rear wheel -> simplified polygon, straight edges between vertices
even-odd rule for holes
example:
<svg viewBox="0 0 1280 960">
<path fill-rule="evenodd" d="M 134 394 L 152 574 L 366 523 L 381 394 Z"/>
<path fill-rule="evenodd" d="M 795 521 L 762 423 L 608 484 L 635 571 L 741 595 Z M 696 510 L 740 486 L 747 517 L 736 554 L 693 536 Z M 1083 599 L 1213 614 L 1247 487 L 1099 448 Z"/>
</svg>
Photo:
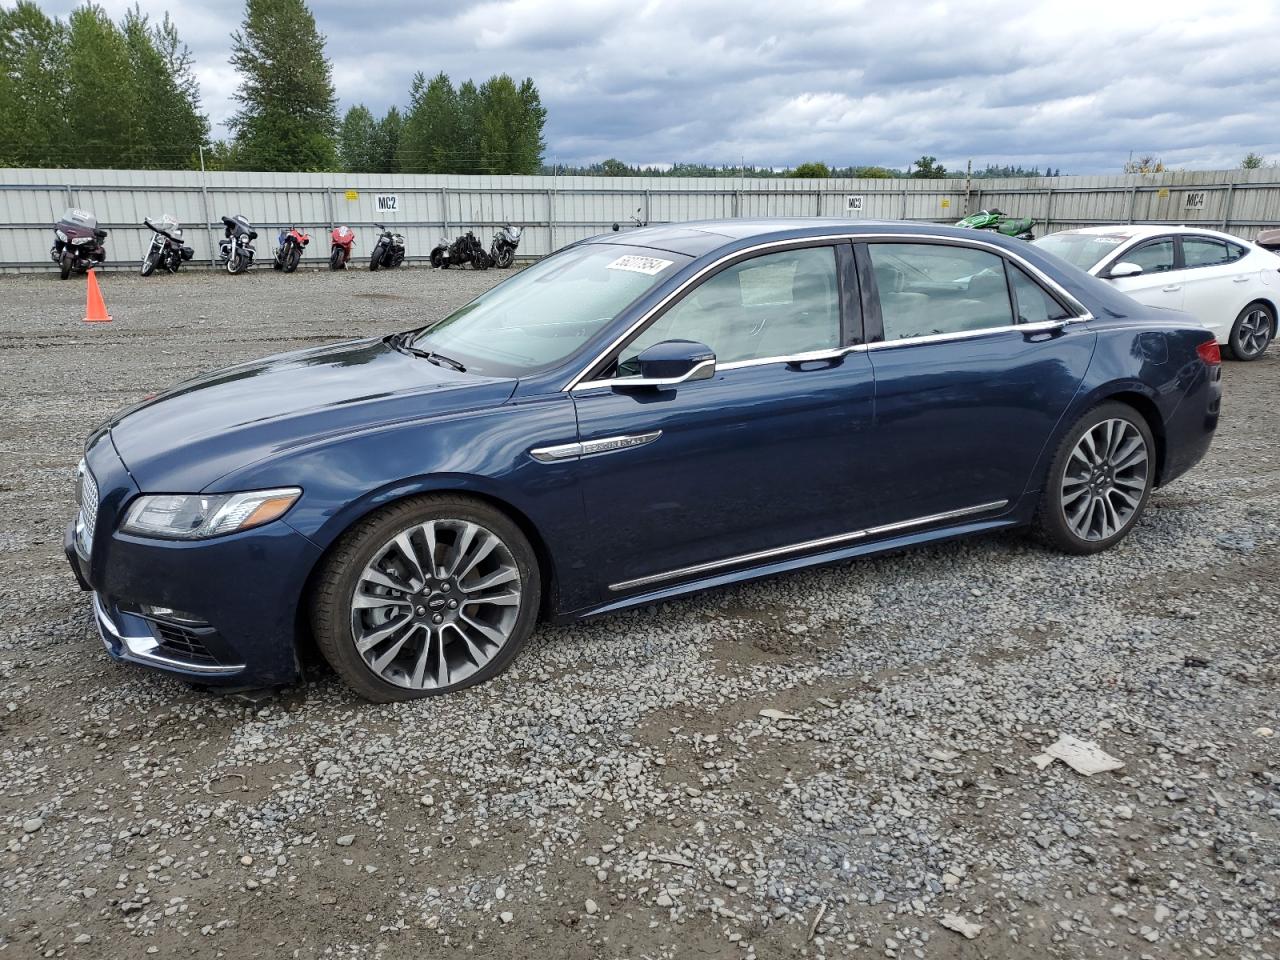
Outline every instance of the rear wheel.
<svg viewBox="0 0 1280 960">
<path fill-rule="evenodd" d="M 537 623 L 541 579 L 533 549 L 517 525 L 496 509 L 464 497 L 428 494 L 383 509 L 356 525 L 339 542 L 324 569 L 311 599 L 311 621 L 318 645 L 325 658 L 356 692 L 375 703 L 405 700 L 446 693 L 482 682 L 505 670 Z"/>
<path fill-rule="evenodd" d="M 1253 303 L 1244 308 L 1234 322 L 1228 341 L 1230 352 L 1234 359 L 1242 361 L 1250 361 L 1258 359 L 1263 355 L 1274 337 L 1276 320 L 1274 313 L 1267 305 L 1260 303 Z"/>
<path fill-rule="evenodd" d="M 1142 415 L 1126 404 L 1107 401 L 1082 416 L 1064 439 L 1049 469 L 1037 513 L 1036 526 L 1042 538 L 1059 549 L 1072 554 L 1092 554 L 1107 549 L 1127 535 L 1144 510 L 1155 480 L 1156 450 L 1151 430 Z"/>
</svg>

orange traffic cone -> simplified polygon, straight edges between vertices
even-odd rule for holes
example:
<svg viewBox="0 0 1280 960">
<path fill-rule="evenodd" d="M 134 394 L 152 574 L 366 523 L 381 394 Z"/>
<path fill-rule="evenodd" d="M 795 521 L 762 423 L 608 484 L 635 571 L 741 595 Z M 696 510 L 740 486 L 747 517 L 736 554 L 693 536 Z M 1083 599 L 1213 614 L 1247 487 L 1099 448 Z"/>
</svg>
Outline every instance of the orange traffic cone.
<svg viewBox="0 0 1280 960">
<path fill-rule="evenodd" d="M 83 322 L 90 323 L 111 322 L 112 318 L 106 311 L 105 303 L 98 284 L 95 270 L 91 269 L 88 272 L 87 299 L 86 315 Z"/>
</svg>

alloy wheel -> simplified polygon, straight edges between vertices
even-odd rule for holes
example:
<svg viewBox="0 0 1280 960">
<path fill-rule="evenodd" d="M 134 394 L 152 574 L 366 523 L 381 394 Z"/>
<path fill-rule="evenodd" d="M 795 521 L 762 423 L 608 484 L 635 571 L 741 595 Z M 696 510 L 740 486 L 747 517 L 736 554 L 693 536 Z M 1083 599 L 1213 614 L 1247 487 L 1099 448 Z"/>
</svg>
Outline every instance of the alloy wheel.
<svg viewBox="0 0 1280 960">
<path fill-rule="evenodd" d="M 389 683 L 415 690 L 441 689 L 464 681 L 488 664 L 510 639 L 519 617 L 522 597 L 520 572 L 510 548 L 493 531 L 468 520 L 430 520 L 399 532 L 376 551 L 358 579 L 351 602 L 351 636 L 359 655 L 371 671 Z"/>
<path fill-rule="evenodd" d="M 1262 307 L 1256 307 L 1251 309 L 1240 319 L 1236 339 L 1240 352 L 1246 357 L 1251 358 L 1260 355 L 1266 348 L 1270 341 L 1272 334 L 1271 317 Z"/>
<path fill-rule="evenodd" d="M 1073 448 L 1064 470 L 1060 493 L 1060 503 L 1067 525 L 1074 535 L 1085 541 L 1107 540 L 1125 529 L 1134 518 L 1141 505 L 1149 480 L 1149 456 L 1146 442 L 1138 428 L 1127 420 L 1115 418 L 1102 421 L 1088 429 Z"/>
</svg>

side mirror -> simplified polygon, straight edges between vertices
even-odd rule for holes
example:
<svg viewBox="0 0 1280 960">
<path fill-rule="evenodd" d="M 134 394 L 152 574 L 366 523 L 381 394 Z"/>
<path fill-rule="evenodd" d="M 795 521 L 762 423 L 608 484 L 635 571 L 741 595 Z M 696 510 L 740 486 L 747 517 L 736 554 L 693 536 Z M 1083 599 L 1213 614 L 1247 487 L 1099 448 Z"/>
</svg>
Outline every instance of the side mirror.
<svg viewBox="0 0 1280 960">
<path fill-rule="evenodd" d="M 619 378 L 612 382 L 615 387 L 664 387 L 675 386 L 683 383 L 709 379 L 714 375 L 716 364 L 715 352 L 705 344 L 684 340 L 668 340 L 650 346 L 637 356 L 639 376 Z"/>
<path fill-rule="evenodd" d="M 1108 278 L 1114 279 L 1141 275 L 1144 271 L 1140 265 L 1129 261 L 1123 261 L 1112 266 L 1108 273 Z"/>
</svg>

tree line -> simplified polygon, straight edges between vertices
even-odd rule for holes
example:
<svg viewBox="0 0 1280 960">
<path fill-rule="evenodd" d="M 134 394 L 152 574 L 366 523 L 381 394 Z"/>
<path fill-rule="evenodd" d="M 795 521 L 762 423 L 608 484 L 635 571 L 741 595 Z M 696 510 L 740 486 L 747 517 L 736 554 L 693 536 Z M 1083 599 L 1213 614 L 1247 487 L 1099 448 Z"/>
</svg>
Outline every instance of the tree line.
<svg viewBox="0 0 1280 960">
<path fill-rule="evenodd" d="M 968 175 L 965 171 L 950 172 L 933 157 L 925 155 L 905 169 L 873 165 L 832 166 L 822 162 L 806 162 L 794 166 L 776 167 L 745 164 L 735 165 L 713 165 L 697 163 L 676 163 L 660 166 L 628 164 L 613 158 L 589 165 L 544 165 L 539 172 L 548 175 L 639 177 L 762 178 L 789 178 L 938 179 L 971 176 L 975 179 L 988 178 L 1061 176 L 1061 170 L 1046 167 L 1043 173 L 1038 167 L 1026 168 L 1019 165 L 989 165 Z"/>
<path fill-rule="evenodd" d="M 64 20 L 46 15 L 33 0 L 19 0 L 12 9 L 0 8 L 0 167 L 198 168 L 202 158 L 208 169 L 233 170 L 531 174 L 540 171 L 546 113 L 534 82 L 497 74 L 478 84 L 468 79 L 456 87 L 443 72 L 428 80 L 421 71 L 413 77 L 405 111 L 393 106 L 380 118 L 363 105 L 352 106 L 339 121 L 332 65 L 325 52 L 325 40 L 304 0 L 246 0 L 243 22 L 232 35 L 231 63 L 240 79 L 228 140 L 211 141 L 208 117 L 202 112 L 193 58 L 168 15 L 154 23 L 136 4 L 117 24 L 94 2 L 78 7 Z"/>
</svg>

